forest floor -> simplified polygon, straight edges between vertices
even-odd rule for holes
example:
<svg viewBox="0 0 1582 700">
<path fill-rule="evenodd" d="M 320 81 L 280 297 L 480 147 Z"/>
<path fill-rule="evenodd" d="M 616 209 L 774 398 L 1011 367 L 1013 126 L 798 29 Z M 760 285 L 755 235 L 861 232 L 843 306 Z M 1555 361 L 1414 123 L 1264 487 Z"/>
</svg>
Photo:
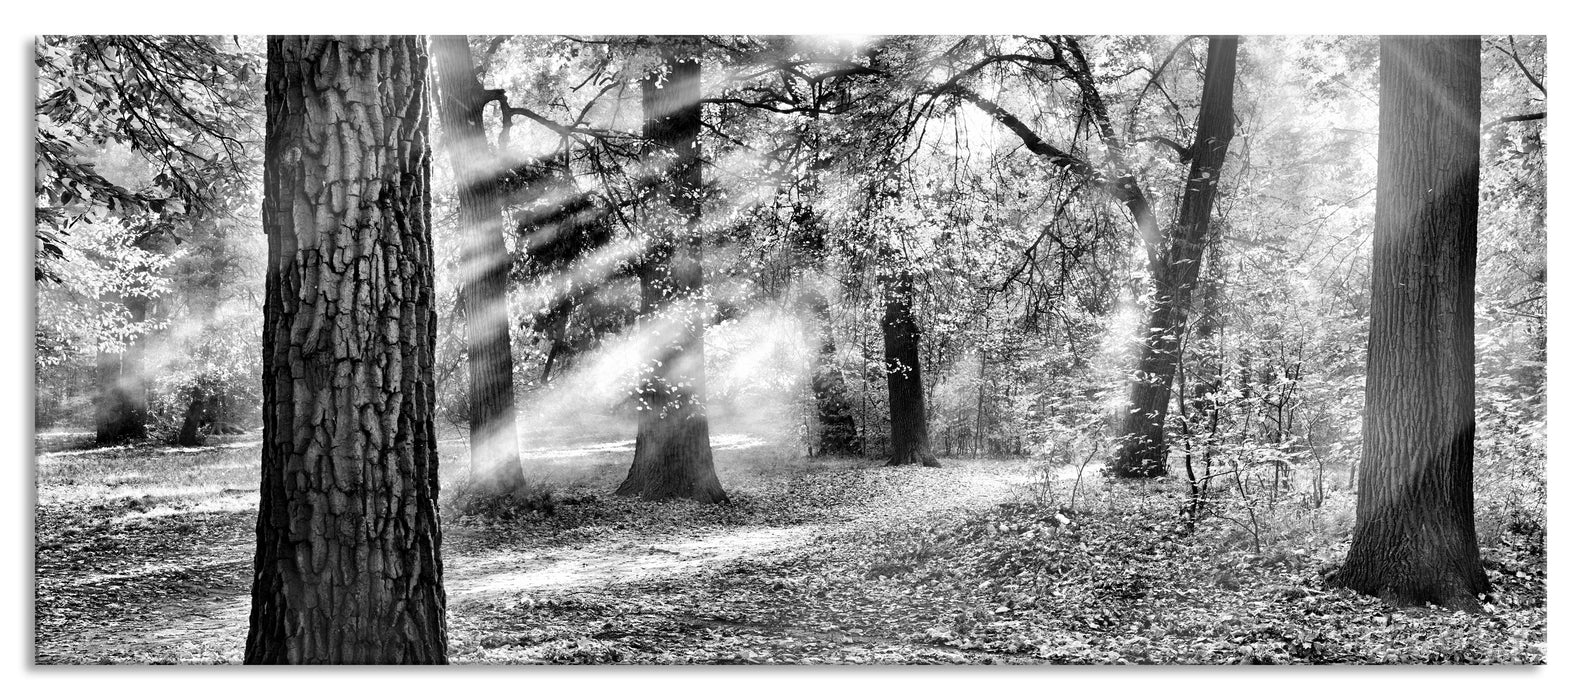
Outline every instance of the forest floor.
<svg viewBox="0 0 1582 700">
<path fill-rule="evenodd" d="M 873 460 L 814 460 L 743 434 L 714 436 L 717 469 L 731 500 L 728 504 L 650 503 L 610 497 L 628 465 L 630 441 L 586 440 L 523 454 L 553 506 L 446 517 L 443 548 L 453 663 L 1543 663 L 1547 651 L 1544 533 L 1500 533 L 1483 550 L 1495 588 L 1479 613 L 1397 608 L 1320 584 L 1344 553 L 1344 524 L 1331 510 L 1302 516 L 1303 525 L 1266 522 L 1255 539 L 1229 516 L 1188 531 L 1175 525 L 1180 485 L 1162 482 L 1118 483 L 1020 461 L 946 459 L 944 468 L 886 467 Z M 39 442 L 35 520 L 35 653 L 38 664 L 239 663 L 249 608 L 258 443 L 256 436 L 204 448 L 145 447 L 70 449 L 69 441 Z M 441 478 L 448 486 L 465 474 L 465 444 L 445 442 Z"/>
</svg>

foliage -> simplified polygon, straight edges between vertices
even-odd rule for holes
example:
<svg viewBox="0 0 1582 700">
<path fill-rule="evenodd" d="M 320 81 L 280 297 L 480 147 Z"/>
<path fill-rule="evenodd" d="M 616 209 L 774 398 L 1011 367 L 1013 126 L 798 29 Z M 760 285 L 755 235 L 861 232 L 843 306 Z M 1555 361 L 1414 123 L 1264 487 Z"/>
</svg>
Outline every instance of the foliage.
<svg viewBox="0 0 1582 700">
<path fill-rule="evenodd" d="M 1484 554 L 1495 589 L 1480 614 L 1389 607 L 1374 599 L 1322 588 L 1323 577 L 1343 556 L 1344 520 L 1313 528 L 1300 519 L 1277 519 L 1258 553 L 1236 527 L 1209 518 L 1190 536 L 1173 525 L 1183 497 L 1171 484 L 1108 482 L 1090 472 L 1077 484 L 1072 469 L 1056 470 L 1052 488 L 1074 500 L 1039 505 L 1011 487 L 1032 474 L 1032 463 L 957 459 L 947 468 L 872 468 L 853 460 L 802 461 L 794 452 L 770 445 L 719 451 L 719 472 L 734 495 L 731 505 L 635 502 L 606 495 L 624 472 L 623 455 L 596 441 L 564 444 L 524 457 L 529 473 L 543 474 L 555 507 L 464 515 L 447 502 L 445 552 L 455 663 L 1541 663 L 1546 660 L 1546 564 L 1541 536 L 1515 528 L 1501 532 Z M 39 661 L 43 663 L 233 663 L 239 659 L 251 552 L 255 468 L 247 444 L 189 449 L 134 447 L 40 455 L 37 529 Z M 442 489 L 450 494 L 468 471 L 463 440 L 442 442 Z M 1321 521 L 1344 510 L 1331 503 Z"/>
<path fill-rule="evenodd" d="M 261 392 L 257 379 L 260 359 L 256 350 L 260 335 L 249 319 L 237 315 L 216 317 L 209 323 L 180 329 L 169 338 L 151 389 L 150 409 L 152 421 L 151 436 L 174 444 L 192 412 L 197 411 L 203 433 L 240 433 L 244 427 L 252 428 Z"/>
<path fill-rule="evenodd" d="M 638 322 L 636 267 L 669 224 L 644 211 L 657 183 L 641 132 L 641 79 L 661 68 L 662 43 L 650 37 L 473 36 L 471 47 L 493 101 L 484 112 L 504 187 L 513 351 L 529 489 L 483 499 L 463 484 L 468 401 L 459 237 L 449 165 L 435 160 L 436 390 L 445 460 L 445 553 L 457 660 L 481 663 L 1543 663 L 1546 659 L 1547 441 L 1547 49 L 1545 37 L 1485 36 L 1483 158 L 1477 306 L 1476 515 L 1485 568 L 1496 587 L 1480 614 L 1391 607 L 1323 586 L 1350 532 L 1361 441 L 1376 145 L 1378 41 L 1371 37 L 1245 37 L 1237 61 L 1236 124 L 1168 415 L 1169 477 L 1124 484 L 1101 475 L 1134 373 L 1150 285 L 1133 218 L 1101 187 L 1033 150 L 1002 116 L 1086 162 L 1130 170 L 1167 221 L 1186 172 L 1176 143 L 1191 143 L 1205 51 L 1193 37 L 906 36 L 866 38 L 704 36 L 704 284 L 698 299 L 714 450 L 733 505 L 635 503 L 606 495 L 630 462 L 634 387 L 652 361 Z M 236 659 L 234 596 L 243 595 L 257 466 L 219 433 L 256 426 L 263 243 L 258 224 L 261 99 L 256 38 L 51 36 L 38 40 L 35 418 L 40 438 L 37 609 L 40 661 L 228 662 Z M 945 469 L 871 468 L 890 449 L 882 280 L 912 277 L 930 434 Z M 88 448 L 79 442 L 107 380 L 146 385 L 155 439 L 175 439 L 193 408 L 209 404 L 209 446 Z M 1114 156 L 1070 58 L 1080 49 L 1121 144 Z M 131 622 L 171 636 L 134 639 L 86 634 Z M 844 447 L 828 451 L 824 435 L 837 420 Z"/>
<path fill-rule="evenodd" d="M 234 131 L 249 124 L 248 113 L 258 111 L 257 54 L 227 48 L 218 37 L 180 36 L 44 36 L 35 45 L 35 64 L 39 71 L 35 146 L 37 178 L 35 185 L 38 250 L 34 275 L 40 280 L 56 278 L 55 262 L 64 256 L 65 236 L 74 226 L 115 217 L 147 217 L 162 225 L 188 215 L 207 216 L 221 210 L 257 153 L 245 143 L 257 137 Z M 152 176 L 140 187 L 106 177 L 87 157 L 110 142 L 122 146 L 147 162 Z"/>
<path fill-rule="evenodd" d="M 166 320 L 133 313 L 128 303 L 147 303 L 168 294 L 172 286 L 167 271 L 182 254 L 153 242 L 133 224 L 112 220 L 102 224 L 79 227 L 72 262 L 61 281 L 64 297 L 44 308 L 39 323 L 46 337 L 62 338 L 51 346 L 53 351 L 36 359 L 38 365 L 57 364 L 65 361 L 69 350 L 116 353 L 165 325 Z"/>
</svg>

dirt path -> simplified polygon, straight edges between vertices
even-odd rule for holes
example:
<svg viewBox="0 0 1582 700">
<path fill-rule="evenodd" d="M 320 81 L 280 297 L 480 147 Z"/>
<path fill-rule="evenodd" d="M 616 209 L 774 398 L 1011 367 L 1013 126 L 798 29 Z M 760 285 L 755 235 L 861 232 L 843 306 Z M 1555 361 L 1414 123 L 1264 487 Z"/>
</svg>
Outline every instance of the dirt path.
<svg viewBox="0 0 1582 700">
<path fill-rule="evenodd" d="M 593 593 L 616 586 L 670 582 L 730 566 L 766 564 L 802 552 L 821 540 L 910 520 L 935 517 L 945 511 L 985 507 L 1005 498 L 1031 472 L 1015 463 L 960 462 L 945 468 L 879 467 L 854 461 L 752 467 L 721 474 L 737 498 L 733 505 L 650 504 L 598 497 L 594 505 L 577 514 L 571 527 L 553 522 L 536 524 L 544 538 L 530 531 L 498 541 L 478 537 L 464 525 L 453 527 L 445 551 L 447 591 L 453 618 L 527 595 Z M 223 520 L 224 537 L 205 537 L 213 545 L 173 560 L 157 551 L 125 554 L 110 561 L 89 561 L 91 550 L 65 567 L 39 567 L 36 652 L 39 663 L 239 662 L 246 631 L 251 562 L 250 512 L 210 513 L 210 521 Z M 178 514 L 144 523 L 148 529 L 182 520 Z"/>
<path fill-rule="evenodd" d="M 913 467 L 891 468 L 896 476 L 909 476 L 915 483 L 908 491 L 883 493 L 871 501 L 839 507 L 820 514 L 819 521 L 811 524 L 725 527 L 701 530 L 678 536 L 651 536 L 628 531 L 587 546 L 558 546 L 459 557 L 446 565 L 447 591 L 452 602 L 463 603 L 490 596 L 548 591 L 561 592 L 580 589 L 599 588 L 640 579 L 653 580 L 695 575 L 701 570 L 743 560 L 767 558 L 796 552 L 818 538 L 837 536 L 842 532 L 911 519 L 925 519 L 944 510 L 984 507 L 1007 497 L 1010 489 L 1026 480 L 1003 470 L 964 465 L 949 469 Z"/>
<path fill-rule="evenodd" d="M 453 603 L 467 603 L 477 598 L 540 591 L 565 591 L 602 587 L 639 579 L 672 578 L 696 573 L 700 569 L 739 559 L 767 556 L 793 548 L 832 526 L 826 525 L 722 529 L 708 534 L 678 538 L 638 538 L 589 548 L 560 547 L 531 552 L 516 551 L 464 558 L 447 566 L 447 593 Z"/>
</svg>

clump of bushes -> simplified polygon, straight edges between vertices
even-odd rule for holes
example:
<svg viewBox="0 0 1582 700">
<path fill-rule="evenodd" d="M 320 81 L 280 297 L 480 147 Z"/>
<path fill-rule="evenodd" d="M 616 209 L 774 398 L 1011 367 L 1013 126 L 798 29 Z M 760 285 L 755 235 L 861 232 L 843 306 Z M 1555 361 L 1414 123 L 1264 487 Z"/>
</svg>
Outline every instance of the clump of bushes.
<svg viewBox="0 0 1582 700">
<path fill-rule="evenodd" d="M 461 518 L 489 523 L 507 523 L 547 519 L 554 516 L 558 500 L 552 489 L 545 483 L 530 483 L 522 488 L 512 492 L 500 494 L 484 492 L 466 483 L 454 489 L 444 511 Z"/>
</svg>

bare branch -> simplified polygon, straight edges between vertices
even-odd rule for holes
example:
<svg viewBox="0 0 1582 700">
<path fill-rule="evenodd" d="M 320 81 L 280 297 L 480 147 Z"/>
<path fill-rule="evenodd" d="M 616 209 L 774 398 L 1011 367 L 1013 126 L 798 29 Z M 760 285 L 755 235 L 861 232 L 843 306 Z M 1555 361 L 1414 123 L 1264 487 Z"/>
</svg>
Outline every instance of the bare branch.
<svg viewBox="0 0 1582 700">
<path fill-rule="evenodd" d="M 958 84 L 947 87 L 942 85 L 940 89 L 976 106 L 1005 127 L 1022 140 L 1026 148 L 1033 153 L 1050 159 L 1058 167 L 1069 170 L 1083 179 L 1092 179 L 1098 176 L 1090 163 L 1058 148 L 1044 140 L 1022 121 L 997 104 L 964 86 Z"/>
<path fill-rule="evenodd" d="M 602 140 L 617 139 L 633 140 L 639 138 L 634 135 L 615 131 L 571 125 L 564 125 L 528 108 L 511 106 L 504 90 L 496 88 L 482 91 L 481 99 L 484 104 L 492 102 L 498 103 L 502 117 L 504 128 L 508 130 L 513 117 L 525 117 L 563 136 L 578 134 L 589 136 Z"/>
<path fill-rule="evenodd" d="M 1137 139 L 1138 143 L 1150 142 L 1170 148 L 1178 154 L 1180 163 L 1189 163 L 1193 155 L 1192 150 L 1165 136 L 1148 136 Z"/>
<path fill-rule="evenodd" d="M 1533 85 L 1543 94 L 1547 97 L 1547 90 L 1543 83 L 1529 70 L 1518 54 L 1513 36 L 1506 35 L 1510 48 L 1508 51 L 1497 45 L 1493 47 L 1511 57 L 1516 64 Z"/>
<path fill-rule="evenodd" d="M 776 98 L 771 101 L 763 101 L 753 102 L 737 98 L 718 97 L 720 98 L 705 98 L 698 101 L 704 104 L 731 104 L 785 114 L 805 114 L 809 115 L 832 114 L 839 114 L 849 110 L 849 105 L 828 109 L 824 109 L 817 105 L 809 106 L 800 106 L 789 100 Z"/>
<path fill-rule="evenodd" d="M 1482 125 L 1482 130 L 1486 131 L 1500 124 L 1544 119 L 1548 116 L 1546 111 L 1527 114 L 1515 115 L 1503 117 Z"/>
<path fill-rule="evenodd" d="M 1165 57 L 1156 68 L 1150 70 L 1150 79 L 1139 92 L 1136 100 L 1129 111 L 1129 121 L 1135 125 L 1135 116 L 1142 104 L 1150 88 L 1157 88 L 1160 93 L 1170 105 L 1179 121 L 1181 116 L 1179 107 L 1159 82 L 1159 77 L 1169 65 L 1178 53 L 1192 40 L 1201 36 L 1199 35 L 1189 35 L 1180 41 L 1167 53 Z"/>
</svg>

